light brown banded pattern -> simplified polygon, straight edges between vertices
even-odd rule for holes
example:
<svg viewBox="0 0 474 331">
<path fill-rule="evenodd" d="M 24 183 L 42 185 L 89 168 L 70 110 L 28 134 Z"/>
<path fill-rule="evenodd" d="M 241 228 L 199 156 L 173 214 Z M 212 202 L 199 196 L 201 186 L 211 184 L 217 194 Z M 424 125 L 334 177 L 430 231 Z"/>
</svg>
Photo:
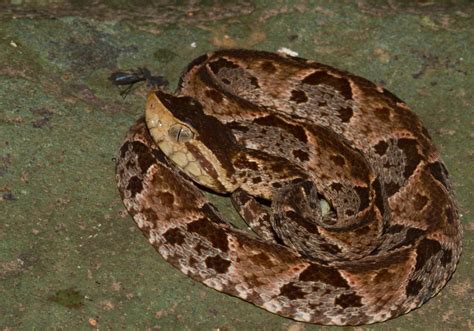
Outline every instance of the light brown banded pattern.
<svg viewBox="0 0 474 331">
<path fill-rule="evenodd" d="M 133 125 L 121 148 L 117 166 L 117 183 L 125 206 L 149 241 L 164 259 L 190 277 L 215 289 L 243 299 L 276 314 L 301 321 L 323 324 L 352 325 L 375 323 L 398 316 L 420 306 L 441 290 L 454 272 L 461 250 L 461 230 L 459 216 L 447 172 L 427 131 L 406 104 L 388 91 L 362 78 L 316 62 L 265 52 L 245 50 L 224 50 L 204 55 L 192 61 L 182 76 L 177 91 L 172 95 L 156 89 L 150 92 L 147 105 L 147 120 L 151 127 L 152 137 L 143 117 Z M 204 196 L 192 179 L 220 193 L 230 194 L 238 211 L 258 236 L 239 230 L 229 223 Z"/>
</svg>

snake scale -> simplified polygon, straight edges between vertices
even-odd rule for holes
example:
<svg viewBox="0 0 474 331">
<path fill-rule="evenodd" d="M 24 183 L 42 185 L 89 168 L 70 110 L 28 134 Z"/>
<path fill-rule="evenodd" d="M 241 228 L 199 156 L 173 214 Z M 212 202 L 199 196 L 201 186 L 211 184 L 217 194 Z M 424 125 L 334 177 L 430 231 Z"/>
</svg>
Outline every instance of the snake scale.
<svg viewBox="0 0 474 331">
<path fill-rule="evenodd" d="M 316 62 L 269 52 L 232 49 L 202 55 L 191 62 L 181 77 L 177 91 L 173 95 L 155 87 L 149 91 L 145 115 L 132 126 L 120 150 L 116 170 L 118 187 L 125 206 L 140 229 L 163 258 L 186 275 L 218 291 L 233 295 L 276 314 L 300 321 L 332 325 L 358 325 L 384 321 L 415 309 L 439 292 L 453 274 L 461 252 L 462 233 L 458 211 L 446 169 L 427 131 L 406 104 L 387 90 L 363 78 Z M 244 231 L 230 224 L 200 191 L 202 187 L 230 196 L 237 210 L 253 231 Z"/>
</svg>

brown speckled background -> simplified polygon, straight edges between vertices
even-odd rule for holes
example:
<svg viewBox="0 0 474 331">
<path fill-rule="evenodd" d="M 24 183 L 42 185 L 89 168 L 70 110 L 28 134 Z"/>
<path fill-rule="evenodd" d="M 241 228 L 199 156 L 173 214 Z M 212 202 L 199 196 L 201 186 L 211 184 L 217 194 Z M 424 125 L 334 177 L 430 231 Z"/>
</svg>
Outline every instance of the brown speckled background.
<svg viewBox="0 0 474 331">
<path fill-rule="evenodd" d="M 92 329 L 181 330 L 299 330 L 340 329 L 305 324 L 282 318 L 194 282 L 165 263 L 140 234 L 122 206 L 114 181 L 114 157 L 127 129 L 143 111 L 145 89 L 137 89 L 124 101 L 106 79 L 113 70 L 144 66 L 167 77 L 174 87 L 187 62 L 206 51 L 227 47 L 243 47 L 274 51 L 281 47 L 292 49 L 301 56 L 342 68 L 380 83 L 406 101 L 422 119 L 441 150 L 456 188 L 465 232 L 464 252 L 456 274 L 441 294 L 416 311 L 397 319 L 367 327 L 344 328 L 350 330 L 473 330 L 474 196 L 474 3 L 470 1 L 418 1 L 370 0 L 348 1 L 325 0 L 311 1 L 158 1 L 152 6 L 144 1 L 92 0 L 48 1 L 0 0 L 0 330 Z M 229 208 L 225 201 L 217 201 L 222 208 Z"/>
</svg>

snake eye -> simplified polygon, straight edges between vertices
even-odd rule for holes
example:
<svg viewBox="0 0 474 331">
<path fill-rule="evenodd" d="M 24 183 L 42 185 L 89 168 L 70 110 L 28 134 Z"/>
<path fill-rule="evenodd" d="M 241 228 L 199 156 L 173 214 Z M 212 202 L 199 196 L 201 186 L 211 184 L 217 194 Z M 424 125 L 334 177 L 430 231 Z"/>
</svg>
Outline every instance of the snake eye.
<svg viewBox="0 0 474 331">
<path fill-rule="evenodd" d="M 168 132 L 169 137 L 174 141 L 179 143 L 183 143 L 188 141 L 192 139 L 194 136 L 193 132 L 187 127 L 183 125 L 179 124 L 176 124 L 169 129 Z"/>
</svg>

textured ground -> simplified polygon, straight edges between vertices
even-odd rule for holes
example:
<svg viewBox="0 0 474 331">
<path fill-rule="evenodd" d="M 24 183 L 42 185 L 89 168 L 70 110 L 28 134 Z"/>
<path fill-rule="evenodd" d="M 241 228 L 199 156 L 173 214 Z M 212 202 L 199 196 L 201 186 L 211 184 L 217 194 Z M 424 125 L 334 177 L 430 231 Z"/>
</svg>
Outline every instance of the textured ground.
<svg viewBox="0 0 474 331">
<path fill-rule="evenodd" d="M 145 66 L 164 75 L 175 85 L 181 71 L 190 60 L 204 52 L 225 47 L 244 47 L 274 51 L 281 47 L 291 48 L 302 56 L 345 69 L 383 84 L 409 104 L 422 119 L 440 148 L 453 179 L 462 213 L 465 233 L 464 252 L 456 274 L 441 294 L 416 311 L 397 319 L 357 330 L 394 330 L 398 329 L 441 330 L 472 330 L 474 309 L 472 276 L 474 261 L 474 101 L 472 91 L 474 84 L 474 5 L 468 1 L 322 1 L 241 1 L 237 2 L 201 1 L 160 2 L 153 6 L 144 6 L 142 1 L 109 1 L 75 0 L 67 1 L 0 1 L 0 326 L 2 330 L 36 329 L 110 329 L 249 330 L 302 330 L 335 329 L 294 322 L 266 312 L 242 301 L 216 292 L 192 281 L 166 264 L 144 239 L 124 211 L 114 182 L 114 156 L 128 127 L 143 111 L 145 89 L 138 89 L 123 101 L 105 78 L 115 69 Z"/>
</svg>

